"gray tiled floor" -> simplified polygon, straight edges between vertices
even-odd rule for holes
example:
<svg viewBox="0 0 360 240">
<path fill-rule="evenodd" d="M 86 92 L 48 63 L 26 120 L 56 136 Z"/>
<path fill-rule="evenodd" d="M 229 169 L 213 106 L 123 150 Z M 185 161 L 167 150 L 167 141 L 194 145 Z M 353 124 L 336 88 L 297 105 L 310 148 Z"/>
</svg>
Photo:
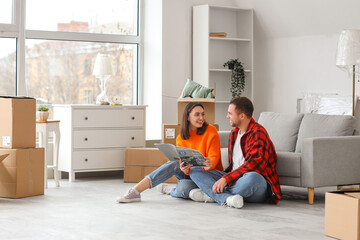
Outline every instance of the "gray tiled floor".
<svg viewBox="0 0 360 240">
<path fill-rule="evenodd" d="M 126 184 L 119 178 L 100 178 L 80 179 L 72 183 L 62 180 L 60 188 L 55 188 L 52 180 L 46 195 L 21 199 L 0 199 L 0 239 L 236 239 L 327 239 L 324 235 L 324 192 L 335 188 L 328 188 L 316 189 L 315 204 L 311 206 L 307 204 L 306 195 L 306 189 L 283 187 L 284 198 L 278 205 L 258 204 L 247 204 L 240 210 L 221 207 L 214 203 L 199 203 L 188 200 L 174 199 L 169 196 L 160 194 L 155 190 L 148 190 L 142 194 L 143 201 L 139 203 L 127 204 L 115 204 L 115 197 L 134 184 Z"/>
</svg>

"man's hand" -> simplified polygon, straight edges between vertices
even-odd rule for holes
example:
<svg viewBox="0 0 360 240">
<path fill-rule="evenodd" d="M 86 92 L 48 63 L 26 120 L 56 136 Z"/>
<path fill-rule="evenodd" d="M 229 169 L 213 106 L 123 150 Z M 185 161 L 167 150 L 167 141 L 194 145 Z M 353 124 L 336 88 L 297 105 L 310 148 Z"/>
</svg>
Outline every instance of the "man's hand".
<svg viewBox="0 0 360 240">
<path fill-rule="evenodd" d="M 184 166 L 184 161 L 183 163 L 180 159 L 180 167 L 181 171 L 188 175 L 191 167 L 190 165 Z"/>
<path fill-rule="evenodd" d="M 227 182 L 225 178 L 221 178 L 216 182 L 215 182 L 212 189 L 214 193 L 222 193 L 224 188 L 227 184 Z"/>
</svg>

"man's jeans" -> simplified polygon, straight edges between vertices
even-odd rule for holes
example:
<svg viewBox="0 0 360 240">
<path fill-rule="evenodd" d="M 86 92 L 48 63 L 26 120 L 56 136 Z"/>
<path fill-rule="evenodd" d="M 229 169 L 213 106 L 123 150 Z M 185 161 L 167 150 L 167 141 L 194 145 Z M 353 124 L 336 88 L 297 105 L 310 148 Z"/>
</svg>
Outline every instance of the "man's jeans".
<svg viewBox="0 0 360 240">
<path fill-rule="evenodd" d="M 189 176 L 183 173 L 180 168 L 179 161 L 168 161 L 168 162 L 164 164 L 154 171 L 145 177 L 150 180 L 150 188 L 152 188 L 162 183 L 173 176 L 178 177 L 179 181 L 176 186 L 176 188 L 171 191 L 171 195 L 172 197 L 183 198 L 189 198 L 189 193 L 192 189 L 197 188 L 198 188 L 196 184 L 191 180 Z"/>
<path fill-rule="evenodd" d="M 193 167 L 190 171 L 190 175 L 191 179 L 195 182 L 198 187 L 219 204 L 222 205 L 226 202 L 226 199 L 230 196 L 239 194 L 243 197 L 245 202 L 258 203 L 264 202 L 268 199 L 269 195 L 267 190 L 268 186 L 266 181 L 264 177 L 260 174 L 255 172 L 250 172 L 243 174 L 243 176 L 236 181 L 232 186 L 228 186 L 224 188 L 223 193 L 214 193 L 212 189 L 214 183 L 227 173 L 220 171 L 216 170 L 212 170 L 207 172 L 200 167 Z"/>
</svg>

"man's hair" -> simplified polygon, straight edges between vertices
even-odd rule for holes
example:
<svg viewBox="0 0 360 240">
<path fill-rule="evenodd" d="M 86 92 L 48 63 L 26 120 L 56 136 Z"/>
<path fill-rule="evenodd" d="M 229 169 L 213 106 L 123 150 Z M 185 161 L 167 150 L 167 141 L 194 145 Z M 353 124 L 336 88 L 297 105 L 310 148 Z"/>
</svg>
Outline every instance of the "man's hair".
<svg viewBox="0 0 360 240">
<path fill-rule="evenodd" d="M 248 118 L 252 118 L 253 113 L 254 109 L 253 105 L 251 101 L 251 100 L 246 97 L 236 97 L 238 98 L 234 98 L 230 101 L 230 105 L 231 104 L 235 105 L 235 109 L 237 110 L 239 114 L 242 113 L 244 113 Z"/>
</svg>

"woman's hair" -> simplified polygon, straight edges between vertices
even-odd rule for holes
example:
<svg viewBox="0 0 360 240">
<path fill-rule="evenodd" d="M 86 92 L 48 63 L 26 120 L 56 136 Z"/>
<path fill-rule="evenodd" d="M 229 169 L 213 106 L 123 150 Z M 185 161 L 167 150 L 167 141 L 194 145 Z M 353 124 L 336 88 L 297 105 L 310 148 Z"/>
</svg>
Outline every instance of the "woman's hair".
<svg viewBox="0 0 360 240">
<path fill-rule="evenodd" d="M 203 105 L 201 103 L 197 102 L 190 102 L 185 106 L 183 114 L 182 121 L 180 129 L 180 134 L 183 140 L 189 139 L 190 135 L 189 127 L 189 123 L 188 118 L 191 112 L 195 107 L 199 106 L 204 109 Z M 205 131 L 207 128 L 208 124 L 205 120 L 201 128 L 197 128 L 197 132 L 195 132 L 199 135 L 202 135 Z"/>
</svg>

